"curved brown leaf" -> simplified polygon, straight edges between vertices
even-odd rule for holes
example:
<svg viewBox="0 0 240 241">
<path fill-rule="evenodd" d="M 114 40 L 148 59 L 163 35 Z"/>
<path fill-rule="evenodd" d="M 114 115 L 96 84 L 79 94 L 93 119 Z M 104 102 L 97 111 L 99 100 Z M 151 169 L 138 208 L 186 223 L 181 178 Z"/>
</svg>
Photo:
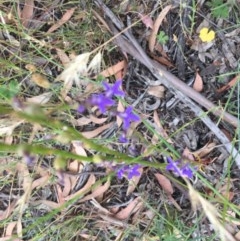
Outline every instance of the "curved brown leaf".
<svg viewBox="0 0 240 241">
<path fill-rule="evenodd" d="M 96 179 L 94 175 L 92 174 L 91 174 L 87 182 L 84 187 L 79 190 L 75 193 L 65 198 L 66 201 L 74 198 L 79 197 L 85 193 L 85 192 L 89 192 L 90 191 L 90 187 L 95 183 Z"/>
<path fill-rule="evenodd" d="M 135 198 L 131 203 L 130 201 L 129 205 L 125 208 L 123 209 L 115 215 L 115 219 L 116 218 L 120 220 L 122 220 L 126 219 L 132 214 L 136 212 L 142 207 L 143 203 L 140 197 Z"/>
<path fill-rule="evenodd" d="M 156 37 L 160 26 L 163 20 L 169 11 L 171 9 L 172 5 L 167 5 L 161 12 L 158 17 L 154 23 L 152 31 L 149 38 L 149 48 L 150 52 L 153 52 L 155 45 L 156 41 Z"/>
<path fill-rule="evenodd" d="M 72 16 L 76 8 L 75 6 L 74 8 L 72 8 L 66 11 L 65 13 L 59 21 L 48 29 L 47 33 L 51 33 L 58 29 L 60 27 L 69 20 Z"/>
<path fill-rule="evenodd" d="M 85 132 L 80 133 L 85 137 L 89 139 L 96 137 L 105 130 L 111 127 L 113 123 L 111 123 L 113 122 L 109 123 L 100 127 L 95 129 L 96 130 Z"/>
<path fill-rule="evenodd" d="M 157 173 L 156 175 L 155 173 L 155 176 L 157 179 L 159 183 L 163 189 L 166 193 L 166 194 L 171 196 L 173 193 L 173 188 L 171 183 L 168 178 L 164 176 L 161 174 Z"/>
<path fill-rule="evenodd" d="M 110 181 L 107 181 L 104 185 L 100 186 L 97 187 L 96 190 L 95 190 L 90 194 L 86 196 L 78 202 L 84 202 L 93 198 L 95 198 L 101 195 L 107 191 L 110 185 Z"/>
<path fill-rule="evenodd" d="M 203 89 L 203 83 L 202 78 L 199 74 L 197 71 L 195 79 L 193 86 L 193 89 L 197 91 L 197 92 L 201 92 Z"/>
</svg>

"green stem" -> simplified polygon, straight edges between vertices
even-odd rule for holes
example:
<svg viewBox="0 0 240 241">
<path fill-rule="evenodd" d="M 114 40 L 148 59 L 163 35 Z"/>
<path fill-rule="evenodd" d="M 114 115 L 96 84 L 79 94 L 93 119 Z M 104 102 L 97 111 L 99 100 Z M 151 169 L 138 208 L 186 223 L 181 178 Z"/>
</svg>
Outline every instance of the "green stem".
<svg viewBox="0 0 240 241">
<path fill-rule="evenodd" d="M 72 141 L 75 140 L 81 140 L 84 144 L 85 146 L 97 151 L 108 154 L 120 157 L 124 159 L 128 158 L 128 156 L 127 155 L 110 149 L 102 145 L 99 145 L 95 143 L 91 140 L 83 136 L 80 132 L 69 126 L 68 125 L 56 120 L 54 120 L 45 116 L 43 112 L 42 114 L 40 109 L 40 111 L 38 114 L 34 115 L 30 115 L 22 112 L 17 112 L 20 117 L 32 122 L 47 126 L 52 129 L 63 131 L 66 136 L 66 137 Z"/>
<path fill-rule="evenodd" d="M 119 156 L 107 156 L 99 155 L 88 157 L 75 154 L 67 151 L 49 148 L 42 145 L 23 144 L 17 145 L 8 145 L 4 143 L 0 143 L 0 152 L 17 153 L 21 152 L 19 153 L 27 152 L 32 154 L 41 155 L 54 155 L 63 157 L 65 159 L 72 159 L 80 161 L 96 162 L 103 161 L 114 161 L 120 163 L 124 162 L 128 164 L 140 164 L 143 166 L 147 166 L 157 168 L 162 168 L 166 165 L 164 164 L 154 163 L 142 160 L 142 157 L 136 157 L 138 158 L 126 156 L 125 160 Z"/>
</svg>

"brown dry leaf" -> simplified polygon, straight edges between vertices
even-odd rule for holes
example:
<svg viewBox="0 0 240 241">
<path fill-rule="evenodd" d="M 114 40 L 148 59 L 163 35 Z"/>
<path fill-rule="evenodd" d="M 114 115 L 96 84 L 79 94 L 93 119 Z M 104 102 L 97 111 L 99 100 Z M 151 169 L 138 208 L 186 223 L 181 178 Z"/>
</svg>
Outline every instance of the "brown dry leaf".
<svg viewBox="0 0 240 241">
<path fill-rule="evenodd" d="M 37 67 L 35 65 L 31 64 L 28 64 L 24 67 L 31 72 L 32 73 L 33 73 L 37 71 Z"/>
<path fill-rule="evenodd" d="M 155 176 L 157 179 L 160 185 L 165 192 L 167 194 L 168 198 L 176 208 L 178 211 L 182 211 L 181 207 L 180 207 L 176 201 L 172 196 L 172 195 L 174 191 L 170 181 L 169 180 L 169 179 L 161 174 L 157 173 L 156 175 L 155 173 Z"/>
<path fill-rule="evenodd" d="M 195 159 L 193 154 L 186 146 L 184 150 L 183 149 L 182 157 L 186 159 L 191 161 L 195 161 Z"/>
<path fill-rule="evenodd" d="M 70 121 L 75 125 L 73 126 L 83 126 L 88 124 L 92 122 L 90 119 L 90 118 L 84 116 L 78 119 L 74 119 Z"/>
<path fill-rule="evenodd" d="M 205 146 L 198 150 L 194 152 L 192 152 L 193 155 L 198 158 L 202 158 L 206 156 L 208 154 L 215 148 L 216 144 L 215 142 L 211 142 L 210 144 L 210 142 L 205 145 Z"/>
<path fill-rule="evenodd" d="M 163 174 L 156 173 L 155 176 L 157 179 L 160 185 L 169 197 L 170 196 L 173 194 L 173 188 L 171 183 L 168 178 L 162 175 Z"/>
<path fill-rule="evenodd" d="M 44 176 L 48 175 L 48 170 L 38 165 L 34 167 L 36 168 L 34 169 L 36 173 L 37 174 L 38 174 L 43 177 Z"/>
<path fill-rule="evenodd" d="M 240 230 L 234 237 L 239 241 L 240 241 Z"/>
<path fill-rule="evenodd" d="M 87 154 L 80 141 L 72 141 L 71 144 L 72 144 L 74 149 L 73 152 L 79 155 L 83 156 L 87 156 Z M 80 173 L 84 166 L 86 162 L 85 161 L 81 161 L 81 165 L 77 160 L 73 162 L 72 161 L 69 167 L 69 170 L 75 173 Z M 68 178 L 70 178 L 71 184 L 71 189 L 73 190 L 75 186 L 76 186 L 78 181 L 78 177 L 77 175 L 75 176 L 72 175 Z"/>
<path fill-rule="evenodd" d="M 197 71 L 196 74 L 195 80 L 193 85 L 193 89 L 197 91 L 197 92 L 201 92 L 203 89 L 203 83 L 202 78 Z"/>
<path fill-rule="evenodd" d="M 85 150 L 82 145 L 81 141 L 73 141 L 71 142 L 74 148 L 74 152 L 79 155 L 83 156 L 87 156 L 87 154 Z"/>
<path fill-rule="evenodd" d="M 68 170 L 73 173 L 78 173 L 79 172 L 79 168 L 80 164 L 79 161 L 75 160 L 74 161 L 70 161 L 68 164 Z"/>
<path fill-rule="evenodd" d="M 10 222 L 7 226 L 5 233 L 5 237 L 8 236 L 10 236 L 11 237 L 13 233 L 14 228 L 16 227 L 17 223 L 16 221 L 12 221 L 14 222 Z"/>
<path fill-rule="evenodd" d="M 10 136 L 5 136 L 3 139 L 3 141 L 4 143 L 9 145 L 12 144 L 14 139 L 12 135 Z"/>
<path fill-rule="evenodd" d="M 133 221 L 131 223 L 134 225 L 138 225 L 139 223 L 139 219 L 142 218 L 142 213 L 144 205 L 142 202 L 141 208 L 140 206 L 138 210 L 138 211 L 134 213 L 131 219 Z"/>
<path fill-rule="evenodd" d="M 70 58 L 68 56 L 62 49 L 56 48 L 55 49 L 60 60 L 63 65 L 64 66 L 70 62 Z"/>
<path fill-rule="evenodd" d="M 80 173 L 80 172 L 83 167 L 84 166 L 80 164 L 78 160 L 75 160 L 68 163 L 68 170 L 73 173 L 75 174 Z M 71 184 L 71 190 L 75 189 L 74 188 L 77 184 L 78 180 L 78 176 L 76 175 L 70 175 L 69 177 Z"/>
<path fill-rule="evenodd" d="M 50 83 L 46 77 L 46 76 L 43 75 L 39 73 L 33 73 L 31 77 L 31 81 L 32 81 L 39 86 L 46 89 L 50 88 Z"/>
<path fill-rule="evenodd" d="M 160 57 L 153 54 L 150 54 L 150 55 L 154 60 L 167 67 L 174 67 L 174 65 L 165 57 L 160 56 Z"/>
<path fill-rule="evenodd" d="M 29 21 L 32 19 L 33 15 L 34 5 L 35 7 L 34 2 L 34 0 L 25 0 L 25 3 L 23 9 L 21 13 L 21 20 L 24 27 L 28 27 Z"/>
<path fill-rule="evenodd" d="M 45 205 L 52 210 L 55 209 L 59 208 L 62 206 L 60 205 L 62 204 L 51 201 L 47 200 L 35 200 L 34 202 L 34 206 L 41 205 Z"/>
<path fill-rule="evenodd" d="M 90 119 L 93 123 L 98 124 L 103 124 L 108 118 L 109 117 L 101 118 L 97 118 L 96 116 L 92 115 L 90 115 Z"/>
<path fill-rule="evenodd" d="M 71 89 L 73 84 L 73 80 L 71 79 L 67 79 L 69 80 L 65 81 L 63 87 L 61 91 L 61 97 L 67 102 L 69 101 L 69 97 L 67 95 Z"/>
<path fill-rule="evenodd" d="M 57 200 L 60 205 L 64 204 L 65 200 L 64 198 L 62 189 L 60 185 L 58 184 L 54 185 L 56 186 Z M 65 174 L 64 179 L 66 176 Z M 64 180 L 65 182 L 65 179 Z"/>
<path fill-rule="evenodd" d="M 100 213 L 110 215 L 112 214 L 110 211 L 103 207 L 101 205 L 96 199 L 92 198 L 93 199 L 89 202 L 96 207 L 98 209 Z"/>
<path fill-rule="evenodd" d="M 99 237 L 95 236 L 94 236 L 91 234 L 80 233 L 79 236 L 80 236 L 84 239 L 81 240 L 88 240 L 97 241 Z M 85 230 L 82 231 L 85 232 Z"/>
<path fill-rule="evenodd" d="M 7 219 L 11 214 L 14 209 L 16 205 L 17 201 L 12 201 L 8 206 L 5 211 L 0 211 L 0 221 L 3 220 Z"/>
<path fill-rule="evenodd" d="M 68 21 L 72 16 L 76 8 L 75 6 L 74 8 L 72 8 L 66 11 L 65 13 L 59 21 L 48 29 L 47 33 L 51 33 L 58 29 L 60 27 Z"/>
<path fill-rule="evenodd" d="M 74 188 L 72 184 L 71 177 L 67 175 L 64 174 L 64 186 L 62 191 L 62 195 L 64 198 L 68 196 L 73 188 Z M 79 177 L 74 178 L 76 179 Z"/>
<path fill-rule="evenodd" d="M 139 176 L 133 176 L 133 177 L 129 182 L 127 191 L 126 195 L 128 196 L 129 195 L 134 191 L 138 184 L 141 178 L 143 172 L 143 168 L 141 166 L 138 170 L 140 174 Z"/>
<path fill-rule="evenodd" d="M 158 33 L 159 28 L 163 20 L 167 14 L 170 10 L 172 6 L 173 5 L 167 5 L 161 12 L 155 22 L 153 26 L 153 28 L 149 38 L 149 48 L 150 52 L 153 52 L 155 45 L 156 41 L 156 37 Z"/>
<path fill-rule="evenodd" d="M 22 124 L 23 122 L 24 124 L 24 120 L 21 120 L 16 118 L 12 116 L 9 116 L 7 119 L 3 118 L 0 119 L 0 136 L 11 136 L 15 128 Z"/>
<path fill-rule="evenodd" d="M 48 103 L 53 94 L 52 92 L 48 92 L 44 93 L 40 95 L 29 98 L 26 98 L 26 102 L 30 103 L 39 104 L 44 104 Z"/>
<path fill-rule="evenodd" d="M 168 197 L 170 201 L 175 207 L 179 212 L 183 210 L 182 209 L 178 204 L 175 199 L 171 196 L 168 196 Z"/>
<path fill-rule="evenodd" d="M 160 85 L 158 86 L 150 86 L 147 91 L 148 94 L 154 96 L 158 98 L 163 98 L 164 96 L 165 87 Z"/>
<path fill-rule="evenodd" d="M 75 193 L 65 198 L 66 201 L 70 200 L 74 198 L 79 197 L 80 199 L 81 195 L 82 195 L 90 191 L 91 186 L 96 182 L 96 179 L 94 175 L 92 174 L 91 173 L 90 177 L 89 177 L 87 182 L 84 187 L 79 190 Z"/>
<path fill-rule="evenodd" d="M 117 111 L 120 112 L 124 112 L 124 108 L 125 109 L 121 101 L 118 102 Z M 118 127 L 120 127 L 123 121 L 122 122 L 122 118 L 120 118 L 117 114 L 117 122 L 116 120 Z"/>
<path fill-rule="evenodd" d="M 220 129 L 230 142 L 233 140 L 233 136 L 232 135 L 229 131 L 230 130 L 223 129 L 225 128 L 220 128 Z"/>
<path fill-rule="evenodd" d="M 96 189 L 92 191 L 92 193 L 86 196 L 80 200 L 78 201 L 80 202 L 84 202 L 89 200 L 93 198 L 95 198 L 105 193 L 108 189 L 110 185 L 110 181 L 108 180 L 105 184 L 101 186 L 97 186 L 97 187 L 93 189 Z"/>
<path fill-rule="evenodd" d="M 99 75 L 101 75 L 105 77 L 106 78 L 108 77 L 116 74 L 124 69 L 128 68 L 127 67 L 127 63 L 124 59 L 123 61 L 121 61 L 114 65 L 101 72 Z"/>
<path fill-rule="evenodd" d="M 138 197 L 133 200 L 133 201 L 129 203 L 127 207 L 123 209 L 115 215 L 115 219 L 116 218 L 120 220 L 123 220 L 128 218 L 133 214 L 139 210 L 139 208 L 141 208 L 143 204 L 143 203 L 140 197 Z"/>
<path fill-rule="evenodd" d="M 31 185 L 32 190 L 38 187 L 43 187 L 48 184 L 48 182 L 50 178 L 49 174 L 48 174 L 44 176 L 41 176 L 43 177 L 37 179 L 33 181 L 32 186 Z"/>
<path fill-rule="evenodd" d="M 30 195 L 32 188 L 31 190 L 32 184 L 32 178 L 30 174 L 27 166 L 24 160 L 21 162 L 17 163 L 16 170 L 17 168 L 18 174 L 19 182 L 22 183 L 22 187 L 24 192 L 23 196 L 18 200 L 18 203 L 27 202 L 28 202 Z"/>
<path fill-rule="evenodd" d="M 154 110 L 154 114 L 153 117 L 154 121 L 157 126 L 156 131 L 164 138 L 165 138 L 168 143 L 173 143 L 173 141 L 171 140 L 166 132 L 163 127 L 160 121 L 158 114 L 156 110 Z M 154 135 L 152 139 L 152 141 L 153 145 L 155 143 L 156 145 L 156 141 L 160 140 L 159 139 L 158 136 Z"/>
<path fill-rule="evenodd" d="M 105 130 L 110 128 L 113 124 L 113 122 L 111 122 L 107 124 L 97 128 L 95 130 L 86 132 L 82 132 L 81 134 L 85 137 L 89 139 L 96 137 Z"/>
<path fill-rule="evenodd" d="M 124 69 L 123 71 L 120 71 L 118 72 L 114 75 L 116 80 L 122 80 L 124 77 L 126 73 Z"/>
<path fill-rule="evenodd" d="M 237 82 L 238 81 L 240 80 L 240 75 L 238 75 L 235 77 L 226 85 L 217 90 L 217 93 L 221 93 L 229 89 L 234 86 Z"/>
<path fill-rule="evenodd" d="M 141 121 L 137 121 L 139 122 L 135 122 L 131 123 L 130 127 L 127 131 L 127 136 L 128 138 L 132 136 L 134 132 L 134 131 L 137 127 L 137 126 L 141 124 Z"/>
<path fill-rule="evenodd" d="M 28 167 L 25 162 L 24 160 L 20 163 L 21 162 L 17 163 L 17 164 L 16 168 L 18 172 L 19 182 L 22 183 L 22 187 L 24 192 L 22 196 L 18 199 L 17 203 L 18 207 L 16 210 L 18 211 L 17 230 L 18 237 L 22 237 L 22 217 L 24 210 L 25 206 L 29 203 L 32 187 L 32 178 L 29 172 Z"/>
<path fill-rule="evenodd" d="M 170 59 L 169 58 L 166 52 L 161 44 L 157 42 L 155 46 L 155 51 L 161 55 L 159 56 L 162 56 L 166 58 L 166 59 Z M 153 53 L 149 54 L 154 58 L 155 55 Z"/>
<path fill-rule="evenodd" d="M 204 43 L 199 39 L 197 37 L 193 42 L 191 46 L 191 49 L 198 51 L 198 56 L 200 60 L 204 63 L 206 62 L 206 59 L 204 58 L 208 57 L 209 59 L 209 53 L 208 55 L 207 50 L 211 48 L 212 47 L 214 43 L 213 41 Z"/>
<path fill-rule="evenodd" d="M 141 20 L 147 28 L 149 28 L 153 29 L 153 22 L 152 18 L 148 15 L 143 15 L 140 13 L 138 13 L 141 19 Z"/>
<path fill-rule="evenodd" d="M 98 226 L 100 226 L 101 230 L 103 225 L 106 227 L 106 223 L 108 226 L 109 224 L 114 225 L 116 225 L 118 227 L 122 227 L 126 229 L 129 228 L 129 224 L 123 221 L 121 221 L 111 216 L 103 214 L 99 213 L 101 214 L 98 214 L 102 219 L 106 221 L 107 222 L 105 222 L 101 224 L 99 222 Z M 121 240 L 119 239 L 114 239 L 117 240 Z M 111 227 L 113 227 L 112 225 Z"/>
</svg>

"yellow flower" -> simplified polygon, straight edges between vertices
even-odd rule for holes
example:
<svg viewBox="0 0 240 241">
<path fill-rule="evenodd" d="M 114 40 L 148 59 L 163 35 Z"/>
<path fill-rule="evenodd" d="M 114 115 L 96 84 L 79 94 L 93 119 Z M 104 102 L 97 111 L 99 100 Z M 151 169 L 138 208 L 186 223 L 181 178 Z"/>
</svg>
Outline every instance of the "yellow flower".
<svg viewBox="0 0 240 241">
<path fill-rule="evenodd" d="M 202 28 L 200 31 L 200 32 L 199 36 L 203 43 L 204 42 L 210 42 L 215 39 L 215 32 L 212 30 L 209 31 L 209 29 L 205 27 L 206 28 Z"/>
</svg>

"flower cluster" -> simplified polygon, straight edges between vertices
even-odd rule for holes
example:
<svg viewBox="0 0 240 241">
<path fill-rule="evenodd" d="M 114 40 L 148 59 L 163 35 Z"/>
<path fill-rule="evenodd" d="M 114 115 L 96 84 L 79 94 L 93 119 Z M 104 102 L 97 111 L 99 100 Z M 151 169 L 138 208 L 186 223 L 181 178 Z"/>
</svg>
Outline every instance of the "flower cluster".
<svg viewBox="0 0 240 241">
<path fill-rule="evenodd" d="M 106 113 L 108 108 L 114 106 L 115 102 L 114 97 L 124 97 L 124 93 L 121 89 L 122 80 L 118 80 L 114 85 L 109 85 L 108 83 L 104 82 L 103 83 L 104 92 L 99 94 L 94 94 L 87 100 L 87 104 L 98 107 L 99 111 L 103 114 Z M 126 133 L 130 126 L 131 122 L 138 121 L 140 120 L 139 116 L 137 115 L 133 112 L 133 108 L 130 106 L 125 109 L 125 111 L 121 112 L 113 113 L 120 117 L 123 121 L 123 132 L 120 137 L 119 140 L 124 143 L 127 142 Z M 78 112 L 83 113 L 85 110 L 85 105 L 81 104 L 78 108 Z"/>
<path fill-rule="evenodd" d="M 116 84 L 111 85 L 105 82 L 103 82 L 104 93 L 100 93 L 91 95 L 89 99 L 83 104 L 79 105 L 77 110 L 79 113 L 83 113 L 86 109 L 86 106 L 96 106 L 102 114 L 106 114 L 109 108 L 115 106 L 116 103 L 114 99 L 116 97 L 124 97 L 125 95 L 123 91 L 121 89 L 122 82 L 123 81 L 119 80 L 114 83 Z M 129 128 L 131 123 L 135 121 L 139 121 L 140 120 L 139 116 L 134 113 L 133 111 L 133 107 L 129 106 L 122 112 L 111 112 L 112 114 L 117 116 L 121 118 L 123 122 L 122 128 L 122 132 L 119 138 L 120 142 L 124 143 L 128 142 L 127 137 L 127 131 Z M 115 171 L 117 171 L 117 175 L 120 180 L 123 176 L 127 176 L 130 180 L 133 176 L 137 176 L 141 174 L 138 171 L 141 165 L 137 164 L 132 166 L 130 165 L 124 165 L 119 169 Z"/>
<path fill-rule="evenodd" d="M 166 170 L 171 171 L 178 176 L 184 177 L 185 178 L 189 178 L 189 179 L 193 177 L 193 170 L 190 168 L 189 163 L 187 163 L 181 167 L 180 164 L 181 166 L 181 161 L 179 160 L 174 161 L 169 157 L 167 158 L 168 164 L 166 167 Z"/>
</svg>

